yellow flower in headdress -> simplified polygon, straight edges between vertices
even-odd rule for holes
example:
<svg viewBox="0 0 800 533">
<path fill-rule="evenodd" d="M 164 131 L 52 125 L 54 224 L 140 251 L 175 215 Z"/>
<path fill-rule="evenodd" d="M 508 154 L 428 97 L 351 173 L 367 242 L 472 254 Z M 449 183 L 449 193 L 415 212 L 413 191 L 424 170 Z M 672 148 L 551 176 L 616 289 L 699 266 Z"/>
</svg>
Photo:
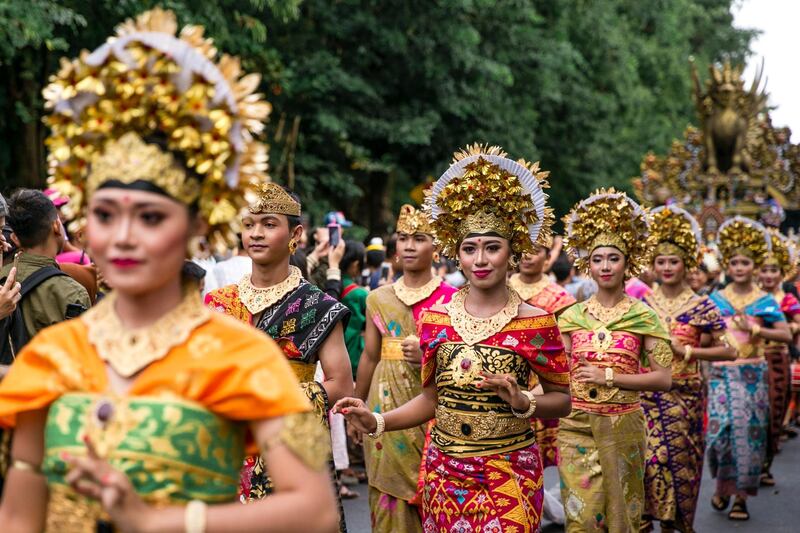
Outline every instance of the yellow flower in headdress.
<svg viewBox="0 0 800 533">
<path fill-rule="evenodd" d="M 685 210 L 676 206 L 662 206 L 651 210 L 650 229 L 656 245 L 653 258 L 659 255 L 676 255 L 681 257 L 687 269 L 696 267 L 700 258 L 702 238 L 699 225 L 693 216 Z"/>
<path fill-rule="evenodd" d="M 536 246 L 550 247 L 552 237 L 551 230 L 553 219 L 552 210 L 546 206 L 547 195 L 542 190 L 548 186 L 546 179 L 549 173 L 540 171 L 537 163 L 532 164 L 523 160 L 513 161 L 498 147 L 475 145 L 455 154 L 453 163 L 428 192 L 424 209 L 431 219 L 431 225 L 437 243 L 445 257 L 456 257 L 458 244 L 470 234 L 494 233 L 509 240 L 513 252 L 517 255 L 533 251 Z"/>
<path fill-rule="evenodd" d="M 770 241 L 770 251 L 764 261 L 763 265 L 773 265 L 777 267 L 786 278 L 790 277 L 795 273 L 797 260 L 795 247 L 786 236 L 782 234 L 775 228 L 771 228 L 767 230 Z"/>
<path fill-rule="evenodd" d="M 50 115 L 44 120 L 52 131 L 46 142 L 48 149 L 49 182 L 55 187 L 78 191 L 79 213 L 84 213 L 88 198 L 97 187 L 110 180 L 128 184 L 137 181 L 147 182 L 187 205 L 196 203 L 201 214 L 210 226 L 209 240 L 218 250 L 236 242 L 237 214 L 260 183 L 267 182 L 267 147 L 253 138 L 263 130 L 271 106 L 255 92 L 261 78 L 255 74 L 243 75 L 238 59 L 224 55 L 219 58 L 212 41 L 204 37 L 202 26 L 185 26 L 177 36 L 178 26 L 174 13 L 156 8 L 118 26 L 115 36 L 91 53 L 84 51 L 73 61 L 62 60 L 60 69 L 43 92 Z M 154 149 L 162 151 L 160 143 L 180 158 L 154 156 Z M 82 215 L 76 222 L 77 230 L 84 222 Z M 139 168 L 136 161 L 148 163 Z"/>
<path fill-rule="evenodd" d="M 588 198 L 578 203 L 563 220 L 566 228 L 565 247 L 574 260 L 577 269 L 585 273 L 589 272 L 589 257 L 596 248 L 604 246 L 614 247 L 621 251 L 627 260 L 626 275 L 630 277 L 637 275 L 647 267 L 655 242 L 649 230 L 649 213 L 624 193 L 611 188 L 598 190 Z"/>
<path fill-rule="evenodd" d="M 726 221 L 720 226 L 717 239 L 719 252 L 722 257 L 723 265 L 726 269 L 730 261 L 735 255 L 743 255 L 753 260 L 756 266 L 762 266 L 770 251 L 771 243 L 765 228 L 760 223 L 748 218 L 737 216 Z"/>
</svg>

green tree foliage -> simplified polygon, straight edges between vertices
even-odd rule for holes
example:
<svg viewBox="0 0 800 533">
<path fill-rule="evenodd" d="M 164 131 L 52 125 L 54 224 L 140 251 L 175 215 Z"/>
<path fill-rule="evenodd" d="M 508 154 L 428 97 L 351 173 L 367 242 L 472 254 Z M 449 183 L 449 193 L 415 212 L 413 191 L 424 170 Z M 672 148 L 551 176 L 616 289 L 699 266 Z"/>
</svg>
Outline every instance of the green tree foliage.
<svg viewBox="0 0 800 533">
<path fill-rule="evenodd" d="M 541 161 L 544 169 L 551 170 L 551 196 L 559 214 L 597 186 L 627 186 L 627 177 L 637 174 L 639 161 L 646 150 L 661 150 L 694 119 L 687 59 L 694 55 L 700 67 L 726 57 L 743 62 L 753 33 L 732 27 L 731 0 L 337 0 L 219 0 L 214 2 L 107 0 L 93 1 L 0 0 L 0 105 L 4 111 L 0 119 L 0 176 L 7 184 L 42 180 L 42 150 L 28 156 L 20 132 L 28 128 L 41 140 L 39 88 L 57 65 L 57 57 L 98 45 L 121 19 L 157 4 L 177 11 L 180 21 L 204 24 L 221 49 L 242 56 L 246 68 L 264 74 L 263 89 L 275 107 L 266 140 L 270 144 L 273 179 L 295 186 L 314 215 L 333 208 L 344 209 L 350 218 L 374 231 L 385 231 L 413 186 L 445 170 L 453 150 L 475 141 L 502 145 L 512 156 Z M 24 98 L 14 87 L 27 83 Z"/>
</svg>

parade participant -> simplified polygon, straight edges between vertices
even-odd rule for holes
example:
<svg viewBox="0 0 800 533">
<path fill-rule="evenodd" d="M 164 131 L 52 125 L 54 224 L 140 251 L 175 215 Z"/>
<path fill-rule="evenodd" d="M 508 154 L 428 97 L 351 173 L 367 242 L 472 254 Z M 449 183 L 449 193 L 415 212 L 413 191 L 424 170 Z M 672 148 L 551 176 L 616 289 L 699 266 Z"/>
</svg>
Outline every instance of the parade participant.
<svg viewBox="0 0 800 533">
<path fill-rule="evenodd" d="M 529 305 L 540 308 L 557 316 L 562 311 L 576 302 L 575 298 L 562 287 L 553 281 L 544 273 L 544 269 L 550 255 L 549 250 L 543 247 L 535 248 L 533 253 L 523 255 L 520 261 L 519 272 L 512 275 L 508 283 L 522 298 Z M 544 468 L 558 465 L 557 441 L 558 419 L 543 420 L 536 417 L 534 424 L 536 438 L 542 456 Z"/>
<path fill-rule="evenodd" d="M 410 205 L 403 205 L 396 224 L 397 247 L 403 266 L 403 276 L 394 283 L 382 286 L 371 292 L 367 298 L 365 348 L 359 364 L 355 393 L 372 412 L 386 413 L 410 401 L 422 392 L 419 368 L 421 357 L 416 327 L 421 315 L 432 306 L 448 303 L 455 290 L 430 272 L 435 250 L 432 232 L 427 216 Z M 422 527 L 417 507 L 408 503 L 415 497 L 425 435 L 425 425 L 402 430 L 364 441 L 365 461 L 368 477 L 372 530 L 376 532 L 422 532 Z"/>
<path fill-rule="evenodd" d="M 700 227 L 687 211 L 675 206 L 655 208 L 652 212 L 651 230 L 656 244 L 652 265 L 660 284 L 644 300 L 653 308 L 670 331 L 673 354 L 671 390 L 663 392 L 643 392 L 642 399 L 648 433 L 645 463 L 645 502 L 644 517 L 647 522 L 659 520 L 662 531 L 692 532 L 702 473 L 704 450 L 705 385 L 699 364 L 701 360 L 735 360 L 735 351 L 725 338 L 725 324 L 717 307 L 708 297 L 696 295 L 687 284 L 687 271 L 696 267 L 700 253 Z"/>
<path fill-rule="evenodd" d="M 572 414 L 561 420 L 558 437 L 559 467 L 568 532 L 607 530 L 613 533 L 638 531 L 644 506 L 643 468 L 646 445 L 644 416 L 640 403 L 640 391 L 669 391 L 672 356 L 669 334 L 653 309 L 625 294 L 625 281 L 645 269 L 654 244 L 648 228 L 648 214 L 622 192 L 601 189 L 575 206 L 564 220 L 567 231 L 566 248 L 575 261 L 576 268 L 592 277 L 598 286 L 597 293 L 585 301 L 571 306 L 559 316 L 559 323 L 567 350 L 571 355 Z M 641 373 L 642 366 L 650 366 L 650 372 Z"/>
<path fill-rule="evenodd" d="M 242 241 L 252 262 L 253 270 L 236 284 L 213 290 L 205 298 L 206 305 L 256 327 L 274 339 L 281 348 L 314 407 L 321 426 L 327 428 L 329 407 L 337 400 L 351 393 L 353 384 L 343 333 L 349 313 L 344 306 L 302 278 L 299 268 L 290 265 L 290 257 L 296 249 L 302 228 L 300 224 L 301 206 L 298 196 L 273 183 L 260 187 L 257 200 L 248 207 L 247 213 L 242 219 Z M 271 491 L 270 480 L 259 456 L 248 457 L 243 477 L 242 496 L 244 501 L 262 498 Z M 313 380 L 318 361 L 325 375 L 322 383 Z"/>
<path fill-rule="evenodd" d="M 728 517 L 732 520 L 746 520 L 750 517 L 746 505 L 747 496 L 756 495 L 765 457 L 769 422 L 768 369 L 763 353 L 763 341 L 791 342 L 791 334 L 778 304 L 773 298 L 755 285 L 756 268 L 760 267 L 768 257 L 771 244 L 764 228 L 757 222 L 741 217 L 735 217 L 723 223 L 718 231 L 718 248 L 731 283 L 723 289 L 712 293 L 711 298 L 719 307 L 728 328 L 728 337 L 737 351 L 737 360 L 730 362 L 714 362 L 709 375 L 708 401 L 707 452 L 712 476 L 716 478 L 716 487 L 711 504 L 717 511 L 727 510 L 731 497 L 736 497 Z"/>
<path fill-rule="evenodd" d="M 344 399 L 335 406 L 359 430 L 379 438 L 384 432 L 413 428 L 435 417 L 430 446 L 426 449 L 422 497 L 422 518 L 424 531 L 538 531 L 543 500 L 542 465 L 529 419 L 535 414 L 545 419 L 568 414 L 567 361 L 553 315 L 523 303 L 518 294 L 507 286 L 507 276 L 517 257 L 549 242 L 552 219 L 542 187 L 547 173 L 539 172 L 538 165 L 511 161 L 497 148 L 476 146 L 457 154 L 455 162 L 434 185 L 427 204 L 436 241 L 445 256 L 458 258 L 469 285 L 454 294 L 448 305 L 435 305 L 420 318 L 423 393 L 392 412 L 372 413 L 360 399 Z M 543 394 L 532 394 L 528 382 L 535 372 L 542 386 Z"/>
<path fill-rule="evenodd" d="M 768 381 L 770 404 L 770 423 L 766 458 L 760 484 L 773 487 L 775 481 L 770 469 L 774 456 L 779 452 L 780 438 L 783 433 L 784 420 L 788 407 L 790 388 L 790 364 L 789 347 L 787 343 L 767 340 L 764 343 L 764 353 L 768 366 Z M 771 250 L 758 273 L 759 284 L 764 291 L 775 299 L 784 315 L 793 338 L 800 330 L 800 303 L 794 295 L 783 291 L 782 284 L 783 280 L 794 276 L 796 261 L 793 247 L 786 237 L 782 235 L 776 230 L 770 230 Z"/>
<path fill-rule="evenodd" d="M 335 501 L 324 470 L 324 439 L 310 407 L 278 346 L 258 332 L 203 306 L 195 287 L 185 287 L 181 273 L 191 238 L 208 225 L 213 235 L 231 222 L 217 207 L 237 204 L 251 180 L 264 179 L 262 147 L 250 140 L 269 110 L 252 92 L 258 77 L 241 78 L 237 61 L 226 57 L 215 63 L 216 51 L 199 27 L 185 27 L 178 39 L 175 14 L 157 8 L 119 26 L 115 38 L 74 62 L 65 62 L 45 93 L 52 115 L 48 117 L 51 179 L 82 192 L 80 204 L 87 219 L 86 237 L 92 256 L 115 290 L 82 316 L 44 330 L 27 345 L 0 386 L 0 424 L 15 427 L 11 467 L 0 511 L 3 530 L 76 532 L 111 531 L 331 531 L 336 524 Z M 245 452 L 259 447 L 274 478 L 276 497 L 245 507 L 236 502 L 239 469 Z M 315 503 L 314 513 L 307 513 L 309 500 Z"/>
</svg>

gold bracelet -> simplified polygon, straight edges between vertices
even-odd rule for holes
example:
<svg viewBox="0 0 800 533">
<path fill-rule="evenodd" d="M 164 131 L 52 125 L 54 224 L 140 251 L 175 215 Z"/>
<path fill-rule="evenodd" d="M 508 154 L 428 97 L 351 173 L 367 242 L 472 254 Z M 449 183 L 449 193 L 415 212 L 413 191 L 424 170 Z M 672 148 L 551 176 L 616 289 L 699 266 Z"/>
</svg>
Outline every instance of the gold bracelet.
<svg viewBox="0 0 800 533">
<path fill-rule="evenodd" d="M 38 466 L 26 461 L 16 459 L 12 461 L 10 467 L 18 469 L 16 470 L 31 472 L 31 473 L 41 475 L 42 473 Z"/>
<path fill-rule="evenodd" d="M 205 502 L 198 500 L 192 500 L 186 505 L 184 517 L 185 529 L 186 533 L 206 533 L 207 517 L 207 505 Z"/>
<path fill-rule="evenodd" d="M 758 324 L 753 324 L 752 327 L 751 332 L 751 336 L 759 336 L 759 335 L 761 331 L 761 326 Z"/>
<path fill-rule="evenodd" d="M 537 403 L 534 394 L 530 391 L 526 390 L 522 390 L 521 393 L 528 398 L 530 403 L 528 408 L 525 412 L 521 413 L 517 412 L 512 406 L 511 410 L 515 417 L 525 419 L 531 418 L 536 411 Z"/>
<path fill-rule="evenodd" d="M 605 375 L 606 387 L 611 388 L 614 386 L 614 372 L 612 367 L 606 367 L 605 370 Z"/>
<path fill-rule="evenodd" d="M 692 358 L 693 347 L 694 346 L 686 344 L 688 345 L 684 345 L 685 354 L 684 355 L 684 360 L 688 360 Z"/>
<path fill-rule="evenodd" d="M 380 437 L 384 433 L 385 429 L 385 420 L 382 414 L 374 412 L 370 414 L 372 414 L 376 421 L 376 430 L 373 432 L 368 434 L 371 438 L 376 439 Z"/>
</svg>

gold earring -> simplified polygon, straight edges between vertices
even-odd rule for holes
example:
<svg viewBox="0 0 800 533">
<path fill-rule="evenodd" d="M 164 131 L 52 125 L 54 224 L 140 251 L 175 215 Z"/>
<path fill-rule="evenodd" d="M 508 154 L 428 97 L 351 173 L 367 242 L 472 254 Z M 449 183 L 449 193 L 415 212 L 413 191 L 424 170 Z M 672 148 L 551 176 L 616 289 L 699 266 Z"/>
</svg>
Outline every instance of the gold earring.
<svg viewBox="0 0 800 533">
<path fill-rule="evenodd" d="M 519 264 L 518 260 L 514 256 L 510 256 L 508 262 L 508 266 L 510 270 L 515 270 L 518 268 Z"/>
<path fill-rule="evenodd" d="M 298 244 L 296 240 L 294 238 L 289 241 L 288 248 L 290 252 L 291 256 L 292 255 L 296 252 L 298 248 Z"/>
<path fill-rule="evenodd" d="M 433 261 L 434 263 L 438 263 L 440 260 L 440 255 L 438 252 L 434 252 L 433 257 Z"/>
</svg>

